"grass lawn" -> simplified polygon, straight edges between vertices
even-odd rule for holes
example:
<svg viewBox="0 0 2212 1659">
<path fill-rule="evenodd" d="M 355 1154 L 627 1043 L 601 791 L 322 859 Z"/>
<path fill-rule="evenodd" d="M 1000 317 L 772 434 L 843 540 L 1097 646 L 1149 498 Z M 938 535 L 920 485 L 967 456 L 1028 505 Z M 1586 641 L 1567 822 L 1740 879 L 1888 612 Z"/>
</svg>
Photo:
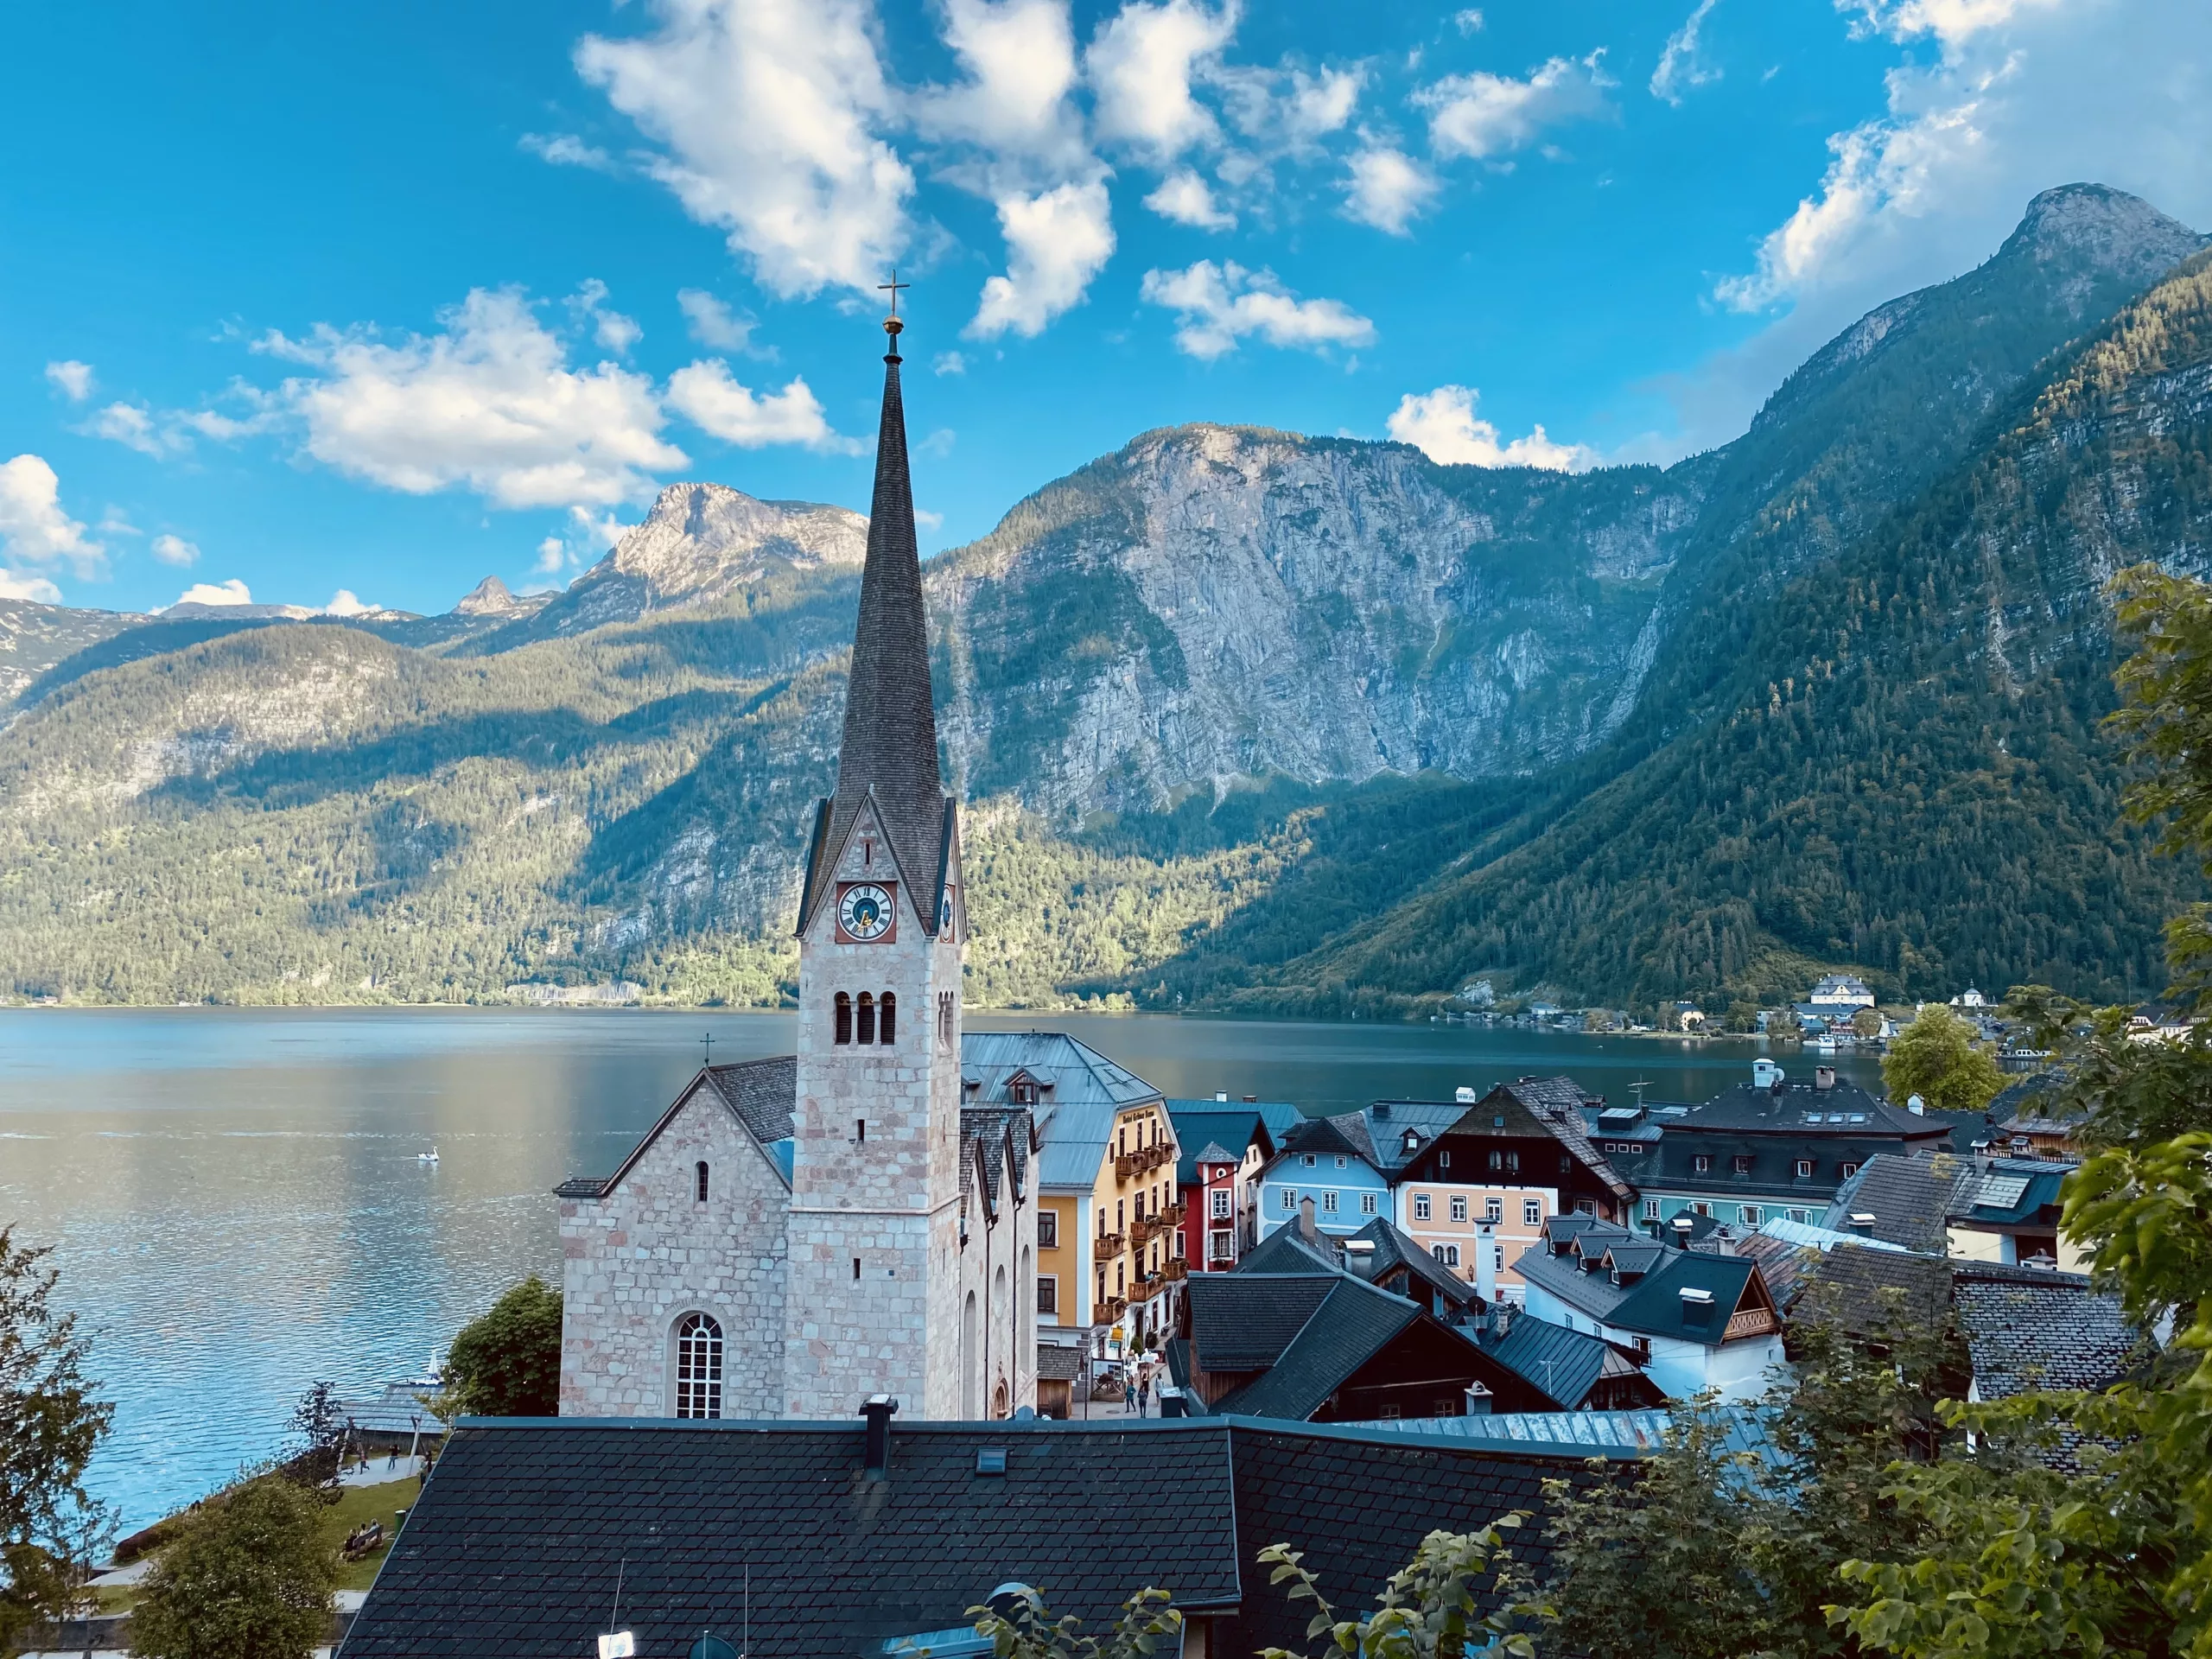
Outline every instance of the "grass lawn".
<svg viewBox="0 0 2212 1659">
<path fill-rule="evenodd" d="M 370 1520 L 382 1521 L 386 1529 L 385 1541 L 378 1549 L 357 1562 L 341 1562 L 335 1588 L 341 1590 L 366 1590 L 371 1586 L 391 1546 L 395 1510 L 411 1507 L 421 1491 L 421 1481 L 413 1476 L 372 1486 L 342 1488 L 340 1501 L 323 1511 L 322 1533 L 334 1553 L 341 1548 L 347 1535 L 356 1527 Z M 140 1586 L 124 1585 L 101 1588 L 98 1592 L 103 1612 L 122 1611 L 131 1608 L 139 1598 Z"/>
</svg>

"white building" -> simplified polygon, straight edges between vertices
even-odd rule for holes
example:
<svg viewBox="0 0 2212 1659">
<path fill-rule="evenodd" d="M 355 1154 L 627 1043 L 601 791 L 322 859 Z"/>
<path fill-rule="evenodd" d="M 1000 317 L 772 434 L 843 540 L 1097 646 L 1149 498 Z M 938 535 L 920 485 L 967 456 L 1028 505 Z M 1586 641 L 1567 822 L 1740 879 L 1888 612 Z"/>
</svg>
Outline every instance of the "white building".
<svg viewBox="0 0 2212 1659">
<path fill-rule="evenodd" d="M 563 1254 L 563 1414 L 850 1419 L 871 1395 L 892 1395 L 909 1417 L 998 1417 L 1035 1402 L 1037 1208 L 1031 1186 L 1036 1131 L 1027 1107 L 963 1109 L 961 980 L 966 935 L 957 802 L 941 788 L 893 319 L 868 547 L 836 792 L 816 807 L 799 912 L 798 1053 L 700 1072 L 611 1178 L 568 1182 L 559 1190 Z"/>
<path fill-rule="evenodd" d="M 1874 1007 L 1875 998 L 1871 989 L 1863 980 L 1850 975 L 1828 975 L 1816 982 L 1807 1001 L 1810 1007 L 1823 1014 L 1848 1013 L 1858 1008 Z"/>
</svg>

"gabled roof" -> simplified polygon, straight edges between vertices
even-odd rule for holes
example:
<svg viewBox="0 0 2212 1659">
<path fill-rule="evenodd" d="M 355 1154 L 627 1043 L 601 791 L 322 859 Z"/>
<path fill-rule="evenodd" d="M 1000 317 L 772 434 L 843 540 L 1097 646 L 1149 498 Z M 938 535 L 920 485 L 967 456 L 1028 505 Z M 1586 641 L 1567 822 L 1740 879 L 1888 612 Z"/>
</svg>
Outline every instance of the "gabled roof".
<svg viewBox="0 0 2212 1659">
<path fill-rule="evenodd" d="M 1341 1280 L 1335 1272 L 1255 1273 L 1241 1270 L 1230 1274 L 1193 1274 L 1185 1283 L 1197 1364 L 1205 1370 L 1233 1372 L 1262 1370 L 1274 1364 Z"/>
<path fill-rule="evenodd" d="M 1669 1126 L 1676 1132 L 1700 1133 L 1778 1134 L 1802 1139 L 1874 1135 L 1917 1140 L 1942 1138 L 1949 1129 L 1947 1122 L 1896 1106 L 1840 1077 L 1826 1089 L 1813 1082 L 1787 1080 L 1767 1089 L 1745 1082 L 1725 1090 Z"/>
<path fill-rule="evenodd" d="M 1318 1270 L 1338 1271 L 1342 1268 L 1343 1255 L 1340 1241 L 1332 1235 L 1323 1234 L 1312 1242 L 1304 1237 L 1295 1219 L 1274 1230 L 1243 1255 L 1232 1272 L 1258 1274 L 1307 1273 Z M 1198 1284 L 1200 1276 L 1193 1275 L 1189 1283 Z M 1219 1275 L 1202 1275 L 1209 1280 Z"/>
<path fill-rule="evenodd" d="M 1822 1221 L 1823 1227 L 1840 1232 L 1863 1230 L 1851 1217 L 1872 1216 L 1864 1230 L 1872 1237 L 1923 1254 L 1942 1255 L 1947 1250 L 1945 1217 L 1954 1187 L 1973 1166 L 1970 1160 L 1946 1153 L 1911 1155 L 1887 1152 L 1872 1158 L 1839 1189 Z"/>
<path fill-rule="evenodd" d="M 1241 1162 L 1247 1148 L 1258 1144 L 1263 1159 L 1273 1155 L 1278 1142 L 1255 1104 L 1234 1105 L 1211 1101 L 1169 1100 L 1165 1103 L 1181 1151 L 1177 1173 L 1179 1185 L 1197 1185 L 1198 1149 L 1214 1145 L 1228 1156 L 1213 1161 Z"/>
<path fill-rule="evenodd" d="M 702 1096 L 728 1110 L 761 1149 L 787 1187 L 791 1178 L 789 1155 L 779 1156 L 775 1147 L 792 1140 L 792 1111 L 796 1096 L 796 1056 L 783 1056 L 705 1068 L 693 1077 L 610 1177 L 572 1178 L 556 1188 L 556 1194 L 563 1198 L 596 1200 L 609 1195 L 688 1103 Z"/>
<path fill-rule="evenodd" d="M 1953 1263 L 1953 1300 L 1973 1362 L 1976 1388 L 1982 1400 L 1999 1400 L 2030 1389 L 2101 1389 L 2123 1378 L 2143 1357 L 2143 1335 L 2127 1321 L 2118 1298 L 2095 1290 L 2087 1277 L 2048 1270 L 1962 1262 Z"/>
<path fill-rule="evenodd" d="M 1581 1408 L 1602 1377 L 1634 1375 L 1639 1368 L 1600 1338 L 1525 1315 L 1511 1319 L 1503 1337 L 1478 1333 L 1478 1345 L 1564 1410 L 1572 1411 Z M 1661 1392 L 1653 1385 L 1652 1403 L 1656 1404 Z"/>
<path fill-rule="evenodd" d="M 1327 1118 L 1344 1143 L 1342 1148 L 1357 1153 L 1388 1179 L 1394 1179 L 1444 1135 L 1548 1136 L 1556 1140 L 1620 1198 L 1632 1197 L 1631 1190 L 1589 1138 L 1582 1110 L 1599 1100 L 1569 1077 L 1525 1077 L 1497 1086 L 1478 1101 L 1377 1100 L 1361 1111 Z M 1406 1144 L 1408 1130 L 1417 1138 L 1412 1146 Z M 1298 1150 L 1313 1149 L 1300 1141 Z"/>
<path fill-rule="evenodd" d="M 1375 1245 L 1363 1268 L 1352 1267 L 1357 1258 L 1345 1252 L 1344 1264 L 1371 1280 L 1380 1278 L 1402 1265 L 1414 1278 L 1455 1307 L 1466 1307 L 1482 1300 L 1476 1288 L 1436 1260 L 1433 1254 L 1386 1217 L 1377 1217 L 1351 1236 L 1351 1239 L 1366 1241 Z"/>
<path fill-rule="evenodd" d="M 1338 1279 L 1332 1290 L 1263 1374 L 1220 1401 L 1218 1408 L 1225 1413 L 1304 1421 L 1319 1410 L 1349 1379 L 1406 1328 L 1429 1317 L 1411 1302 L 1347 1275 Z M 1198 1359 L 1208 1366 L 1206 1338 L 1198 1338 Z M 1241 1275 L 1217 1275 L 1234 1283 Z"/>
<path fill-rule="evenodd" d="M 1020 1073 L 1044 1084 L 1034 1113 L 1039 1152 L 1038 1181 L 1048 1189 L 1090 1191 L 1112 1141 L 1116 1118 L 1122 1109 L 1161 1101 L 1160 1091 L 1147 1081 L 1066 1033 L 1053 1032 L 964 1032 L 962 1039 L 963 1095 L 967 1107 L 1011 1106 L 1007 1084 Z"/>
<path fill-rule="evenodd" d="M 2027 1225 L 2061 1204 L 2061 1187 L 2076 1166 L 2073 1164 L 2038 1159 L 1994 1158 L 1968 1171 L 1952 1189 L 1946 1216 L 1961 1225 Z"/>
<path fill-rule="evenodd" d="M 1594 1481 L 1583 1446 L 1489 1445 L 1334 1426 L 1240 1419 L 948 1423 L 893 1418 L 887 1478 L 865 1478 L 861 1423 L 467 1419 L 454 1433 L 343 1643 L 346 1659 L 531 1659 L 588 1649 L 607 1626 L 619 1571 L 622 1618 L 643 1655 L 680 1654 L 705 1630 L 736 1638 L 750 1604 L 751 1651 L 760 1659 L 879 1659 L 885 1638 L 967 1625 L 967 1611 L 1010 1580 L 1043 1587 L 1052 1608 L 1099 1630 L 1135 1587 L 1166 1586 L 1180 1608 L 1216 1618 L 1210 1651 L 1243 1655 L 1268 1646 L 1303 1648 L 1310 1608 L 1271 1586 L 1256 1554 L 1275 1541 L 1304 1552 L 1336 1605 L 1367 1605 L 1431 1529 L 1473 1530 L 1514 1510 L 1536 1517 L 1516 1539 L 1515 1555 L 1543 1573 L 1547 1478 L 1581 1490 Z M 979 1452 L 1003 1450 L 1004 1474 L 979 1473 Z M 1163 1494 L 1172 1495 L 1174 1525 L 1161 1525 Z"/>
<path fill-rule="evenodd" d="M 1719 1345 L 1728 1318 L 1744 1303 L 1758 1268 L 1751 1258 L 1663 1247 L 1653 1269 L 1635 1282 L 1616 1285 L 1604 1270 L 1584 1270 L 1580 1261 L 1601 1255 L 1618 1243 L 1636 1243 L 1639 1235 L 1586 1217 L 1560 1217 L 1546 1223 L 1547 1239 L 1570 1241 L 1569 1254 L 1556 1256 L 1545 1241 L 1523 1252 L 1514 1265 L 1522 1279 L 1599 1323 L 1643 1335 L 1671 1337 Z M 1681 1294 L 1686 1288 L 1708 1294 L 1712 1312 L 1701 1324 L 1686 1321 Z"/>
<path fill-rule="evenodd" d="M 1033 1126 L 1030 1112 L 1025 1108 L 984 1107 L 963 1109 L 960 1118 L 964 1152 L 961 1160 L 963 1198 L 971 1197 L 980 1177 L 986 1213 L 995 1213 L 1007 1197 L 1009 1157 L 1014 1192 L 1027 1194 Z"/>
</svg>

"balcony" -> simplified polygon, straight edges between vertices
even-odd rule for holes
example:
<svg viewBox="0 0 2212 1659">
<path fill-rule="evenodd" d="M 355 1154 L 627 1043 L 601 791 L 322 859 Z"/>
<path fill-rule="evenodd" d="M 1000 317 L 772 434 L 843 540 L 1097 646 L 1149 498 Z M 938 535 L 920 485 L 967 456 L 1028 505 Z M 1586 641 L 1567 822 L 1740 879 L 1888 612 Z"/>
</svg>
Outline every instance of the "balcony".
<svg viewBox="0 0 2212 1659">
<path fill-rule="evenodd" d="M 1179 1200 L 1164 1207 L 1161 1212 L 1162 1217 L 1166 1225 L 1171 1228 L 1179 1228 L 1185 1223 L 1188 1211 L 1187 1201 Z"/>
<path fill-rule="evenodd" d="M 1169 1260 L 1164 1266 L 1163 1275 L 1166 1282 L 1173 1283 L 1185 1281 L 1187 1272 L 1187 1265 L 1185 1260 L 1177 1258 Z"/>
<path fill-rule="evenodd" d="M 1724 1342 L 1748 1337 L 1772 1334 L 1780 1328 L 1771 1310 L 1758 1308 L 1738 1312 L 1729 1319 L 1724 1331 Z"/>
<path fill-rule="evenodd" d="M 1132 1222 L 1128 1235 L 1131 1244 L 1135 1248 L 1141 1249 L 1166 1231 L 1166 1223 L 1158 1216 L 1140 1216 Z"/>
<path fill-rule="evenodd" d="M 1102 1262 L 1121 1255 L 1128 1249 L 1128 1238 L 1124 1232 L 1098 1234 L 1096 1242 L 1096 1258 Z"/>
<path fill-rule="evenodd" d="M 1120 1296 L 1112 1296 L 1104 1300 L 1098 1306 L 1102 1322 L 1111 1322 L 1119 1320 L 1126 1311 L 1128 1305 L 1127 1298 Z"/>
</svg>

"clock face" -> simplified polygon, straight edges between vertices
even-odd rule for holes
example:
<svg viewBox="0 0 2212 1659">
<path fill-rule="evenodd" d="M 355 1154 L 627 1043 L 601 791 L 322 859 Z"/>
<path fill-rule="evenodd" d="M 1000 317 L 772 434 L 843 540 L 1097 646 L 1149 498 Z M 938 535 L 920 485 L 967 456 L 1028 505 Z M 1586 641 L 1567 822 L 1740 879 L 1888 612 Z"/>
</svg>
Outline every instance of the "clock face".
<svg viewBox="0 0 2212 1659">
<path fill-rule="evenodd" d="M 951 892 L 948 887 L 943 894 L 941 903 L 940 937 L 950 938 L 953 926 L 953 900 Z"/>
<path fill-rule="evenodd" d="M 860 883 L 847 888 L 840 899 L 839 916 L 840 927 L 849 938 L 861 942 L 871 942 L 883 937 L 893 921 L 892 897 L 883 887 L 871 883 Z"/>
</svg>

